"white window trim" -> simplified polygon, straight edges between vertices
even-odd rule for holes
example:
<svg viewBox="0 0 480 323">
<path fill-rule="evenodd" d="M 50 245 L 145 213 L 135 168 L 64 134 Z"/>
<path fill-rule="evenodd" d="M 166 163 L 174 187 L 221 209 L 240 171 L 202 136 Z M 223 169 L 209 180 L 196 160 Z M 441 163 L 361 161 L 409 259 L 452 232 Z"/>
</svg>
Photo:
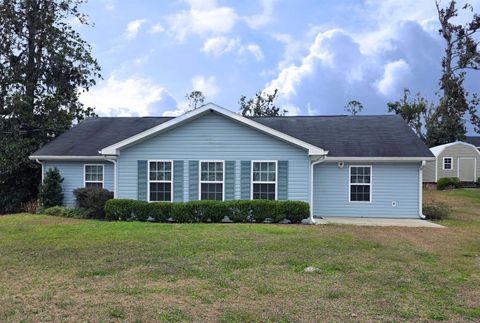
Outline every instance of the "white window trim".
<svg viewBox="0 0 480 323">
<path fill-rule="evenodd" d="M 442 164 L 442 170 L 453 170 L 453 157 L 443 157 Z M 445 167 L 445 159 L 450 159 L 451 163 L 450 161 L 451 168 L 447 169 Z"/>
<path fill-rule="evenodd" d="M 348 183 L 348 197 L 349 203 L 372 203 L 373 199 L 372 189 L 373 183 L 373 176 L 372 165 L 351 165 L 349 166 Z M 370 183 L 351 183 L 351 171 L 352 167 L 362 167 L 369 168 L 370 170 Z M 370 200 L 368 201 L 352 201 L 351 198 L 351 186 L 353 185 L 369 185 L 369 190 Z"/>
<path fill-rule="evenodd" d="M 88 187 L 85 185 L 88 183 L 100 183 L 102 184 L 102 188 L 104 188 L 105 174 L 104 169 L 104 165 L 102 164 L 84 164 L 84 172 L 83 176 L 84 182 L 84 188 Z M 89 166 L 101 166 L 102 168 L 102 181 L 98 181 L 86 180 L 86 167 Z"/>
<path fill-rule="evenodd" d="M 198 200 L 202 200 L 201 197 L 201 187 L 202 183 L 209 184 L 222 184 L 222 201 L 225 201 L 225 160 L 200 160 L 199 163 L 198 167 L 199 167 L 198 173 L 199 179 L 198 194 Z M 222 181 L 202 181 L 201 176 L 201 167 L 202 163 L 206 163 L 212 162 L 217 163 L 222 163 L 222 170 L 223 168 L 222 177 Z"/>
<path fill-rule="evenodd" d="M 253 190 L 254 184 L 275 184 L 275 200 L 278 200 L 278 160 L 252 160 L 251 163 L 251 185 L 250 189 L 251 193 L 250 195 L 250 199 L 253 200 L 253 196 L 254 192 Z M 275 163 L 275 181 L 253 181 L 253 167 L 254 163 L 271 163 L 271 162 Z"/>
<path fill-rule="evenodd" d="M 173 202 L 174 186 L 173 180 L 174 178 L 174 165 L 173 160 L 147 160 L 147 201 L 150 202 Z M 170 181 L 166 180 L 150 180 L 150 163 L 152 162 L 167 162 L 171 163 L 171 179 Z M 171 197 L 170 201 L 151 201 L 150 198 L 150 183 L 171 183 Z"/>
</svg>

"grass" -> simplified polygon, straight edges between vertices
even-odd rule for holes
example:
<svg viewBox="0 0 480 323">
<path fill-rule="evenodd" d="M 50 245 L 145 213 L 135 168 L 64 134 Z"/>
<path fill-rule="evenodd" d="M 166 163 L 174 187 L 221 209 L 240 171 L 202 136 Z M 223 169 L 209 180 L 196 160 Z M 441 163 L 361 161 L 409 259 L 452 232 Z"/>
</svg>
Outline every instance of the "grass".
<svg viewBox="0 0 480 323">
<path fill-rule="evenodd" d="M 106 222 L 58 218 L 40 215 L 13 215 L 0 217 L 0 321 L 120 321 L 139 322 L 156 321 L 171 322 L 196 321 L 238 322 L 249 321 L 276 322 L 299 321 L 397 321 L 401 320 L 420 321 L 442 320 L 455 321 L 480 321 L 480 230 L 480 190 L 458 190 L 445 192 L 425 191 L 425 200 L 446 202 L 453 208 L 451 219 L 441 221 L 447 229 L 342 226 L 338 225 L 304 226 L 229 224 L 162 224 L 127 222 Z M 303 272 L 307 266 L 317 267 L 317 271 L 310 273 Z"/>
</svg>

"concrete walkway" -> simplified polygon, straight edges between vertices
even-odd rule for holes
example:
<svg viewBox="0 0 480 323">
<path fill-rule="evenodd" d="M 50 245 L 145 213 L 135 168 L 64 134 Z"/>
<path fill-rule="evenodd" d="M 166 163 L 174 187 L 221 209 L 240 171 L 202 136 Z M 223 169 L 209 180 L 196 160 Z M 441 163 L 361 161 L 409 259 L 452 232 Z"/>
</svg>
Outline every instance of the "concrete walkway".
<svg viewBox="0 0 480 323">
<path fill-rule="evenodd" d="M 441 228 L 446 228 L 443 226 L 426 220 L 418 219 L 400 219 L 378 218 L 364 218 L 342 217 L 324 217 L 323 219 L 315 218 L 315 222 L 318 224 L 326 224 L 330 223 L 335 224 L 356 225 L 361 226 L 387 226 L 410 227 L 418 227 Z"/>
</svg>

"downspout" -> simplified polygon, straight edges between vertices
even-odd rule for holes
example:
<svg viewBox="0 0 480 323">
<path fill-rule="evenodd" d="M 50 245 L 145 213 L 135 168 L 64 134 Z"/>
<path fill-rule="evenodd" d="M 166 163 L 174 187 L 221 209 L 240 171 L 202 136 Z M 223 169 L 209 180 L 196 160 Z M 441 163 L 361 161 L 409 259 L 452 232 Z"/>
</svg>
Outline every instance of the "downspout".
<svg viewBox="0 0 480 323">
<path fill-rule="evenodd" d="M 40 159 L 35 159 L 36 162 L 41 165 L 41 182 L 43 185 L 44 179 L 44 163 L 39 160 Z"/>
<path fill-rule="evenodd" d="M 117 162 L 116 158 L 118 158 L 115 156 L 111 158 L 108 158 L 108 156 L 104 156 L 105 160 L 106 160 L 113 163 L 114 167 L 114 198 L 117 198 L 117 190 L 118 192 L 117 185 Z"/>
<path fill-rule="evenodd" d="M 423 169 L 426 164 L 426 161 L 422 161 L 422 162 L 419 168 L 419 214 L 420 218 L 424 219 L 426 218 L 424 214 L 423 216 Z"/>
<path fill-rule="evenodd" d="M 310 184 L 310 221 L 313 225 L 315 223 L 314 218 L 313 204 L 314 198 L 313 190 L 314 180 L 314 166 L 324 161 L 325 161 L 326 155 L 322 155 L 318 156 L 311 156 L 311 161 Z"/>
</svg>

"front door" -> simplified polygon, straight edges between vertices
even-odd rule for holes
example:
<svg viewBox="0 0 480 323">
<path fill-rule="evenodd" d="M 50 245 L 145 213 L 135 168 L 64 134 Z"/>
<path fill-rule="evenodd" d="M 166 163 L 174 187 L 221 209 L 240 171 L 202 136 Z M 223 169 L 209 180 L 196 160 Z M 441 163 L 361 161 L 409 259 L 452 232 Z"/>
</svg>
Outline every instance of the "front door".
<svg viewBox="0 0 480 323">
<path fill-rule="evenodd" d="M 458 163 L 458 173 L 460 181 L 471 182 L 475 181 L 475 158 L 459 158 Z"/>
</svg>

